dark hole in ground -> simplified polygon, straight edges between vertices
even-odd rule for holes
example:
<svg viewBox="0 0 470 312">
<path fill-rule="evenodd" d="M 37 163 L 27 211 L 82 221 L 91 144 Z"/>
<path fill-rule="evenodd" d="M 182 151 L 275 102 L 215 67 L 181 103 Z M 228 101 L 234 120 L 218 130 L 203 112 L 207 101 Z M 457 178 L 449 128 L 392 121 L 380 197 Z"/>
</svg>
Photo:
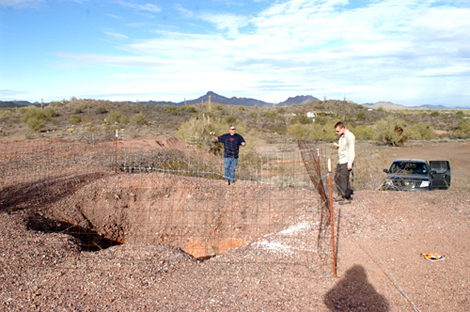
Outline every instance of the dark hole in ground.
<svg viewBox="0 0 470 312">
<path fill-rule="evenodd" d="M 59 233 L 68 234 L 78 239 L 82 242 L 81 248 L 86 251 L 97 251 L 121 244 L 121 243 L 104 237 L 92 229 L 87 229 L 78 225 L 71 224 L 66 222 L 54 220 L 45 217 L 35 213 L 27 218 L 27 227 L 32 230 L 45 232 L 46 233 Z"/>
</svg>

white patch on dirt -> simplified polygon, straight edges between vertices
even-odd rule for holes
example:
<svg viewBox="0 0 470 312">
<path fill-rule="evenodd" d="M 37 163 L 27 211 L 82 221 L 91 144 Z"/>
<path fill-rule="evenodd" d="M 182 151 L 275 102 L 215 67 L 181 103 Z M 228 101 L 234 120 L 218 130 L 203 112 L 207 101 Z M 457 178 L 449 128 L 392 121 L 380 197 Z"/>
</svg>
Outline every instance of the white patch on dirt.
<svg viewBox="0 0 470 312">
<path fill-rule="evenodd" d="M 298 238 L 293 240 L 292 237 L 294 235 L 300 235 L 304 232 L 318 226 L 319 222 L 311 222 L 303 221 L 286 229 L 276 233 L 272 233 L 267 235 L 260 241 L 253 244 L 254 246 L 258 246 L 264 249 L 272 251 L 287 253 L 291 254 L 295 251 L 302 250 L 307 251 L 314 251 L 306 248 L 302 248 L 294 247 L 299 245 Z M 269 236 L 269 240 L 267 239 Z"/>
</svg>

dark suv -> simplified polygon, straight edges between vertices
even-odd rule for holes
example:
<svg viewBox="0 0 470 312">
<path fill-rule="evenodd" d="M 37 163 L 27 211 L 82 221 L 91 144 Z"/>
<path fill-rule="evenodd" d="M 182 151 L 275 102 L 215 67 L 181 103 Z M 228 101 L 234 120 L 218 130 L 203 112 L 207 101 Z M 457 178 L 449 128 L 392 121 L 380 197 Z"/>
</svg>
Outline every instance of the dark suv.
<svg viewBox="0 0 470 312">
<path fill-rule="evenodd" d="M 398 159 L 394 161 L 389 169 L 383 169 L 387 174 L 386 178 L 382 186 L 382 190 L 397 190 L 401 191 L 406 190 L 412 191 L 429 190 L 436 188 L 443 188 L 447 189 L 450 185 L 450 166 L 448 161 L 431 161 L 429 164 L 426 160 L 416 159 Z"/>
</svg>

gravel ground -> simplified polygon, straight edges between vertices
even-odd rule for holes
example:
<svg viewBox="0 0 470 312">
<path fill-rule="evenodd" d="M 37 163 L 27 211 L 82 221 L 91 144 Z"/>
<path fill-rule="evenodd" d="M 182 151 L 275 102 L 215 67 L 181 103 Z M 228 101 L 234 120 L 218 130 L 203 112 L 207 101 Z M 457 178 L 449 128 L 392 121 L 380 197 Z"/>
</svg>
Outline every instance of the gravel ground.
<svg viewBox="0 0 470 312">
<path fill-rule="evenodd" d="M 241 182 L 228 186 L 219 180 L 176 176 L 160 173 L 116 174 L 100 162 L 101 149 L 83 149 L 81 145 L 39 145 L 41 159 L 25 155 L 19 143 L 16 151 L 3 150 L 2 161 L 13 166 L 16 171 L 0 166 L 0 261 L 0 311 L 470 311 L 470 262 L 467 251 L 470 240 L 470 193 L 466 191 L 403 192 L 357 191 L 351 204 L 342 206 L 334 203 L 334 227 L 320 223 L 319 196 L 308 190 L 285 189 L 249 182 Z M 432 262 L 422 258 L 421 253 L 445 254 L 445 260 Z M 90 162 L 97 163 L 89 173 L 83 171 Z M 331 227 L 334 231 L 334 249 L 331 240 Z M 333 253 L 337 262 L 334 276 Z M 320 226 L 322 235 L 318 241 Z"/>
<path fill-rule="evenodd" d="M 319 247 L 316 240 L 319 224 L 314 212 L 311 217 L 294 209 L 287 212 L 296 212 L 294 216 L 283 215 L 284 220 L 274 231 L 261 233 L 242 247 L 233 248 L 224 254 L 202 262 L 180 249 L 164 243 L 136 241 L 97 251 L 90 251 L 82 241 L 71 235 L 63 233 L 32 230 L 28 223 L 32 213 L 47 215 L 52 208 L 26 209 L 0 214 L 0 286 L 0 309 L 8 311 L 268 311 L 470 311 L 468 268 L 470 264 L 467 249 L 470 238 L 470 194 L 450 191 L 414 192 L 396 192 L 362 191 L 356 193 L 352 204 L 345 206 L 335 206 L 335 228 L 337 267 L 337 277 L 333 276 L 330 236 L 326 234 Z M 233 201 L 239 196 L 253 201 L 261 194 L 272 196 L 272 187 L 256 187 L 256 196 L 247 196 L 247 186 L 241 183 L 234 188 L 220 185 L 220 180 L 205 183 L 218 183 L 216 191 L 230 193 Z M 195 194 L 203 179 L 157 175 L 170 194 L 176 182 Z M 445 254 L 445 260 L 436 262 L 425 260 L 419 255 L 424 252 Z M 104 178 L 94 181 L 93 188 L 110 187 L 113 181 Z M 295 190 L 277 190 L 278 194 L 292 191 L 284 198 L 293 198 Z M 283 206 L 272 205 L 274 211 Z"/>
</svg>

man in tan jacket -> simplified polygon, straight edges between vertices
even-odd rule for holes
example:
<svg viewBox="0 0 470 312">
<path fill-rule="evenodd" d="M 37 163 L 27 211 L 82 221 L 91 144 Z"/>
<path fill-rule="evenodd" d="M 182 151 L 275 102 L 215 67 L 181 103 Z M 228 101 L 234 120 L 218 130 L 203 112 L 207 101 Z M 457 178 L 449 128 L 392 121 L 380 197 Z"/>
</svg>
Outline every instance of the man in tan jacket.
<svg viewBox="0 0 470 312">
<path fill-rule="evenodd" d="M 353 168 L 353 166 L 355 155 L 355 135 L 347 129 L 341 121 L 335 124 L 335 131 L 339 138 L 338 144 L 334 143 L 334 147 L 338 149 L 338 162 L 335 173 L 335 183 L 337 188 L 338 196 L 334 199 L 340 202 L 340 204 L 349 204 L 351 199 L 352 191 L 349 179 L 350 173 Z"/>
</svg>

